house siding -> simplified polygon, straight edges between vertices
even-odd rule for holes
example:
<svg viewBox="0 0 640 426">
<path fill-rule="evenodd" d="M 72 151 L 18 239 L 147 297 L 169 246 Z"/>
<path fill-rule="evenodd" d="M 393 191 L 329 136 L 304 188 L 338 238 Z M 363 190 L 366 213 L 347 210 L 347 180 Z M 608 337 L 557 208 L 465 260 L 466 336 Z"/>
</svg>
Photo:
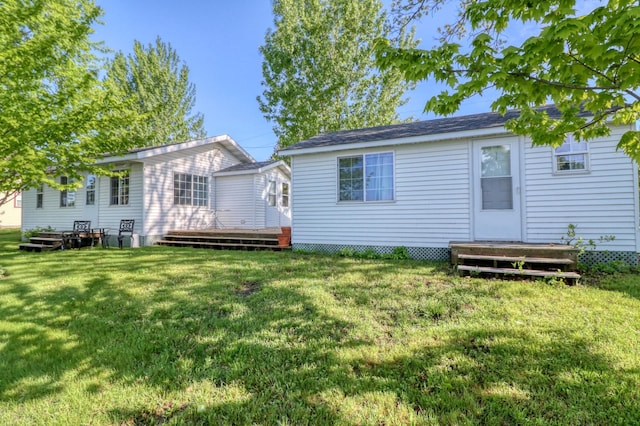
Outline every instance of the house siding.
<svg viewBox="0 0 640 426">
<path fill-rule="evenodd" d="M 250 174 L 248 175 L 225 176 L 215 177 L 216 205 L 216 227 L 223 228 L 253 228 L 255 223 L 259 221 L 257 217 L 258 214 L 256 204 L 256 191 L 254 181 L 254 175 Z"/>
<path fill-rule="evenodd" d="M 610 136 L 589 142 L 589 168 L 588 172 L 568 173 L 553 173 L 553 150 L 549 147 L 531 147 L 525 151 L 526 218 L 525 223 L 526 242 L 560 242 L 562 237 L 566 237 L 569 224 L 576 225 L 576 234 L 586 240 L 592 239 L 596 242 L 598 250 L 637 252 L 638 245 L 637 224 L 638 219 L 637 202 L 637 167 L 630 158 L 615 150 L 622 133 L 630 129 L 627 127 L 614 127 Z M 598 243 L 599 237 L 613 235 L 614 241 Z"/>
<path fill-rule="evenodd" d="M 292 155 L 293 179 L 292 188 L 293 226 L 292 241 L 295 248 L 335 252 L 343 248 L 373 248 L 380 252 L 389 252 L 393 247 L 404 246 L 416 257 L 446 258 L 450 241 L 473 241 L 473 210 L 472 139 L 426 142 L 367 149 L 329 151 Z M 553 150 L 549 147 L 531 147 L 529 140 L 520 139 L 521 158 L 520 166 L 522 241 L 536 243 L 560 243 L 570 224 L 577 225 L 577 234 L 587 240 L 610 235 L 615 236 L 615 241 L 598 243 L 598 250 L 607 251 L 621 256 L 605 256 L 603 260 L 622 259 L 631 263 L 637 262 L 638 240 L 638 172 L 636 164 L 615 148 L 621 136 L 630 127 L 614 127 L 611 136 L 589 142 L 589 170 L 585 173 L 562 174 L 553 172 Z M 395 157 L 395 201 L 374 203 L 346 203 L 337 201 L 337 157 L 376 152 L 393 152 Z M 493 136 L 491 141 L 513 140 L 513 135 Z"/>
<path fill-rule="evenodd" d="M 152 240 L 158 239 L 170 230 L 191 229 L 202 229 L 215 227 L 215 197 L 214 180 L 211 175 L 216 171 L 238 163 L 238 159 L 223 148 L 212 149 L 206 145 L 192 150 L 187 154 L 183 152 L 175 152 L 161 155 L 145 160 L 144 169 L 145 205 L 145 227 L 143 232 Z M 174 205 L 174 173 L 183 173 L 201 176 L 207 176 L 209 180 L 209 204 L 205 206 Z"/>
<path fill-rule="evenodd" d="M 469 239 L 470 229 L 469 155 L 466 142 L 448 142 L 399 146 L 389 149 L 356 150 L 310 155 L 294 156 L 294 180 L 292 185 L 293 231 L 292 240 L 294 244 L 310 246 L 333 245 L 340 247 L 362 246 L 373 247 L 393 247 L 398 246 L 436 248 L 446 248 L 451 239 Z M 376 152 L 393 152 L 395 164 L 395 200 L 391 202 L 337 202 L 337 161 L 338 157 Z"/>
</svg>

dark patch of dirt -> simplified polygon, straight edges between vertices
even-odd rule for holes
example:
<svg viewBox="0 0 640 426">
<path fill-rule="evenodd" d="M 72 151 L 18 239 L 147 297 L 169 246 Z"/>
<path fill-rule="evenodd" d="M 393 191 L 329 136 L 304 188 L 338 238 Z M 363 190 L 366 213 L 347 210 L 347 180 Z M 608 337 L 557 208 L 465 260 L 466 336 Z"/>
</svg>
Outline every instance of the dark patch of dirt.
<svg viewBox="0 0 640 426">
<path fill-rule="evenodd" d="M 241 296 L 248 296 L 260 290 L 262 284 L 258 282 L 249 281 L 245 281 L 241 283 L 238 289 L 236 290 L 236 294 L 240 295 Z"/>
</svg>

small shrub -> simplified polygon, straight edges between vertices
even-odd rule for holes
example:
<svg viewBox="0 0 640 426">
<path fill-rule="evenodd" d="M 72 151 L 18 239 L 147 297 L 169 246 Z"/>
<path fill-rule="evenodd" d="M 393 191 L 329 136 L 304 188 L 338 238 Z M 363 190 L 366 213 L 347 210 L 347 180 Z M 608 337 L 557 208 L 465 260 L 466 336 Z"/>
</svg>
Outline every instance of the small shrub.
<svg viewBox="0 0 640 426">
<path fill-rule="evenodd" d="M 29 240 L 29 238 L 34 237 L 38 235 L 43 232 L 52 232 L 56 231 L 50 226 L 46 226 L 48 227 L 37 227 L 32 229 L 26 230 L 22 233 L 22 238 L 25 240 Z"/>
</svg>

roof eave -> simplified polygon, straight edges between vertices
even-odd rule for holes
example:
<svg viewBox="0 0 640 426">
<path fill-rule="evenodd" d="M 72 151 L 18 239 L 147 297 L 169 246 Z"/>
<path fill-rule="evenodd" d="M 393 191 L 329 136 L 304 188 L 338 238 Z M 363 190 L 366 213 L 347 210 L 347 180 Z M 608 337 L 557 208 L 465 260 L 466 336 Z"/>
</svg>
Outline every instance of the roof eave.
<svg viewBox="0 0 640 426">
<path fill-rule="evenodd" d="M 285 174 L 289 176 L 291 175 L 290 169 L 288 165 L 284 161 L 280 160 L 266 166 L 255 169 L 245 170 L 231 171 L 227 172 L 223 171 L 213 173 L 214 178 L 215 177 L 232 176 L 239 175 L 260 174 L 274 168 L 282 168 Z"/>
<path fill-rule="evenodd" d="M 393 146 L 429 142 L 443 141 L 447 140 L 477 138 L 510 133 L 504 126 L 498 126 L 481 129 L 476 129 L 457 132 L 443 133 L 428 135 L 421 135 L 403 138 L 387 139 L 340 144 L 313 147 L 296 149 L 286 149 L 279 151 L 278 155 L 290 156 L 338 151 L 350 150 L 388 146 Z"/>
</svg>

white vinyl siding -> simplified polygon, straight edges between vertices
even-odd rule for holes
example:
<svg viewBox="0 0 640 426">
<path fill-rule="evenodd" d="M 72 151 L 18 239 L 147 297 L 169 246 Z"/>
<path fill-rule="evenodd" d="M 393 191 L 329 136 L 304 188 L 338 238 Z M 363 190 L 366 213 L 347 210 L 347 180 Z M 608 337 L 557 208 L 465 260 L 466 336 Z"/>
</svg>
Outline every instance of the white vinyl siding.
<svg viewBox="0 0 640 426">
<path fill-rule="evenodd" d="M 614 127 L 610 136 L 589 142 L 589 173 L 554 173 L 554 153 L 551 147 L 528 147 L 525 158 L 526 170 L 525 178 L 526 192 L 526 237 L 528 242 L 560 242 L 560 238 L 566 235 L 569 224 L 577 225 L 576 234 L 586 239 L 596 240 L 598 250 L 621 251 L 635 251 L 637 246 L 637 217 L 636 194 L 638 190 L 635 183 L 637 170 L 633 162 L 620 151 L 616 151 L 616 146 L 623 132 L 630 128 Z M 615 241 L 598 243 L 599 236 L 614 235 Z"/>
<path fill-rule="evenodd" d="M 217 206 L 216 211 L 216 223 L 218 227 L 229 228 L 252 228 L 256 222 L 264 222 L 258 218 L 260 215 L 264 216 L 264 207 L 259 212 L 256 203 L 256 187 L 253 174 L 245 175 L 216 177 L 215 182 L 216 202 Z"/>
<path fill-rule="evenodd" d="M 205 177 L 209 177 L 208 190 L 208 200 L 215 200 L 216 196 L 211 177 L 214 172 L 235 164 L 239 161 L 226 150 L 219 147 L 214 155 L 211 151 L 211 147 L 203 146 L 189 151 L 176 151 L 150 158 L 145 163 L 145 227 L 144 231 L 146 235 L 159 236 L 166 234 L 170 230 L 214 228 L 216 224 L 213 202 L 206 203 L 206 205 L 178 205 L 174 203 L 174 174 L 187 174 Z"/>
<path fill-rule="evenodd" d="M 422 247 L 447 247 L 450 240 L 465 240 L 470 238 L 470 177 L 469 148 L 466 142 L 443 142 L 405 145 L 394 147 L 395 167 L 395 201 L 390 203 L 338 203 L 336 170 L 337 158 L 371 153 L 362 150 L 294 156 L 293 161 L 293 177 L 292 194 L 294 242 L 312 244 L 341 244 Z"/>
</svg>

